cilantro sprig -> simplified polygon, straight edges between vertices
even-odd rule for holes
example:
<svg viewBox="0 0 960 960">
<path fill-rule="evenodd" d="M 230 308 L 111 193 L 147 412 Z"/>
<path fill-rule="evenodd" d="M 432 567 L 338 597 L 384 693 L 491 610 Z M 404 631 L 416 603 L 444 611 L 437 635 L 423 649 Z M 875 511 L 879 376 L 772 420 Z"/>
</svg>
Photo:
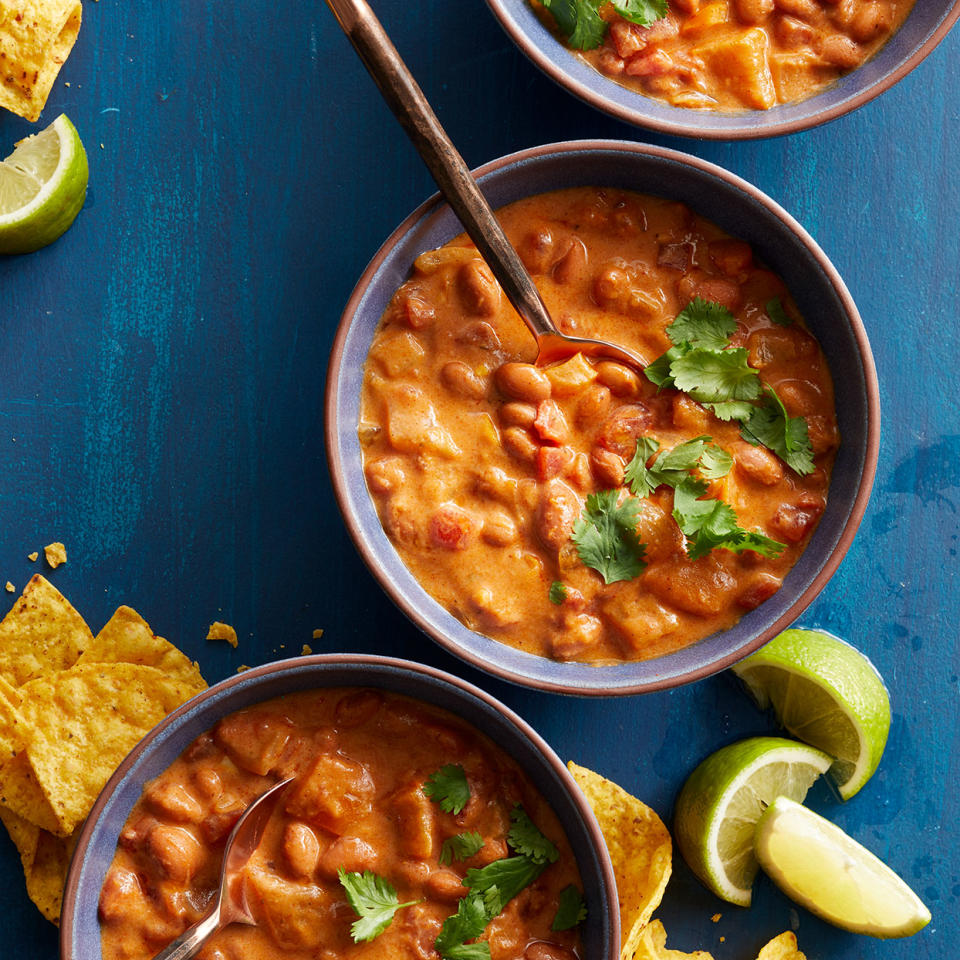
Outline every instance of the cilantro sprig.
<svg viewBox="0 0 960 960">
<path fill-rule="evenodd" d="M 351 906 L 360 919 L 351 924 L 351 935 L 355 943 L 371 941 L 383 932 L 390 924 L 396 912 L 405 907 L 413 905 L 419 901 L 400 902 L 395 888 L 384 878 L 370 871 L 348 873 L 341 866 L 338 870 L 338 877 Z"/>
<path fill-rule="evenodd" d="M 551 930 L 557 932 L 571 929 L 584 921 L 587 914 L 587 908 L 581 893 L 574 885 L 570 884 L 560 892 L 557 911 L 551 925 Z"/>
<path fill-rule="evenodd" d="M 455 860 L 463 861 L 468 859 L 480 851 L 484 845 L 483 837 L 477 832 L 463 832 L 447 838 L 443 841 L 439 858 L 440 864 L 449 865 Z"/>
<path fill-rule="evenodd" d="M 649 497 L 658 486 L 667 485 L 674 488 L 688 476 L 690 471 L 697 469 L 701 477 L 708 479 L 719 479 L 726 475 L 732 467 L 733 460 L 729 453 L 713 443 L 710 436 L 703 435 L 680 444 L 669 451 L 662 451 L 648 468 L 647 462 L 659 448 L 659 442 L 651 437 L 638 438 L 635 454 L 625 469 L 625 479 L 632 492 L 637 496 L 643 498 Z"/>
<path fill-rule="evenodd" d="M 673 388 L 684 392 L 710 409 L 722 421 L 740 421 L 742 438 L 753 444 L 765 446 L 779 456 L 799 475 L 806 475 L 814 469 L 813 454 L 804 417 L 790 418 L 772 387 L 763 384 L 757 371 L 748 364 L 748 350 L 732 346 L 730 339 L 736 328 L 736 318 L 720 304 L 695 297 L 665 330 L 673 345 L 645 369 L 646 377 L 660 389 Z M 772 322 L 782 325 L 793 323 L 776 296 L 766 304 L 766 311 Z"/>
<path fill-rule="evenodd" d="M 579 557 L 584 564 L 600 573 L 606 584 L 636 578 L 645 568 L 645 545 L 639 541 L 636 530 L 641 501 L 629 496 L 618 504 L 619 490 L 607 490 L 588 495 L 584 511 L 574 524 L 572 536 Z"/>
<path fill-rule="evenodd" d="M 422 786 L 423 793 L 448 813 L 459 814 L 469 802 L 470 796 L 470 790 L 463 767 L 458 764 L 447 764 L 433 773 Z"/>
<path fill-rule="evenodd" d="M 489 945 L 485 943 L 467 944 L 466 941 L 473 940 L 482 935 L 491 917 L 488 903 L 480 892 L 472 891 L 458 902 L 457 913 L 446 918 L 433 946 L 444 960 L 482 960 L 490 957 Z"/>
<path fill-rule="evenodd" d="M 550 602 L 556 605 L 562 605 L 566 599 L 567 593 L 567 586 L 561 581 L 553 581 L 549 589 L 548 595 Z"/>
<path fill-rule="evenodd" d="M 602 43 L 608 30 L 608 24 L 597 12 L 605 0 L 542 0 L 543 5 L 553 16 L 559 29 L 565 36 L 570 47 L 583 50 L 594 49 Z M 614 9 L 624 19 L 642 26 L 648 26 L 667 15 L 669 0 L 614 0 Z"/>
<path fill-rule="evenodd" d="M 559 852 L 556 846 L 539 830 L 521 805 L 517 803 L 511 812 L 510 816 L 512 825 L 508 833 L 507 841 L 511 848 L 523 856 L 538 864 L 556 862 L 559 856 Z"/>
</svg>

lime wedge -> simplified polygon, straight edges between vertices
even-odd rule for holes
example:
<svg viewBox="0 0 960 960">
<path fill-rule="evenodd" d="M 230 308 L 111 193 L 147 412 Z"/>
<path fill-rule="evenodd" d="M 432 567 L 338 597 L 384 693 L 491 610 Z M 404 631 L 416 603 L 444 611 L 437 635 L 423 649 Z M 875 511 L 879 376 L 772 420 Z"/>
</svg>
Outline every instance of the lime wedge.
<svg viewBox="0 0 960 960">
<path fill-rule="evenodd" d="M 932 919 L 929 910 L 905 882 L 873 854 L 832 823 L 792 800 L 780 797 L 768 808 L 757 825 L 755 840 L 756 855 L 762 867 L 787 896 L 828 922 L 847 930 L 882 938 L 910 936 L 923 928 Z"/>
<path fill-rule="evenodd" d="M 780 634 L 765 646 L 732 668 L 762 709 L 771 707 L 781 725 L 794 736 L 825 751 L 835 758 L 829 774 L 843 799 L 848 799 L 860 790 L 877 768 L 887 740 L 891 719 L 889 696 L 879 674 L 868 658 L 846 642 L 820 631 L 792 629 Z"/>
<path fill-rule="evenodd" d="M 756 737 L 732 744 L 713 753 L 696 768 L 685 783 L 678 798 L 675 811 L 675 840 L 685 860 L 702 882 L 718 896 L 734 904 L 750 906 L 752 883 L 759 867 L 753 853 L 754 828 L 765 809 L 780 795 L 801 801 L 817 777 L 829 768 L 832 758 L 819 750 L 792 740 L 770 737 Z"/>
<path fill-rule="evenodd" d="M 0 254 L 14 254 L 31 252 L 51 243 L 64 233 L 74 220 L 84 203 L 88 178 L 88 167 L 86 154 L 75 127 L 65 115 L 61 115 L 44 130 L 19 142 L 12 154 L 0 163 Z"/>
</svg>

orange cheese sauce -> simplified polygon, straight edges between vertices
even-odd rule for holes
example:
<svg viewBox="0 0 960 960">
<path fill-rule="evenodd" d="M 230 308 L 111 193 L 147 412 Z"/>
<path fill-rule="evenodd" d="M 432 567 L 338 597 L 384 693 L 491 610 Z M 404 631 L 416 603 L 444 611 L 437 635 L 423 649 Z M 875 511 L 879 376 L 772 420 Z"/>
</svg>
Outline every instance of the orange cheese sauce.
<svg viewBox="0 0 960 960">
<path fill-rule="evenodd" d="M 365 370 L 359 430 L 367 482 L 385 528 L 407 566 L 431 595 L 470 628 L 538 656 L 600 663 L 651 658 L 678 649 L 731 625 L 774 593 L 805 547 L 823 511 L 838 437 L 830 375 L 818 344 L 803 324 L 783 281 L 753 259 L 752 250 L 678 203 L 618 190 L 579 188 L 527 198 L 499 211 L 500 220 L 533 275 L 554 319 L 568 332 L 621 342 L 652 362 L 672 345 L 664 329 L 695 296 L 721 303 L 737 317 L 733 344 L 745 347 L 763 383 L 774 386 L 791 416 L 805 416 L 815 456 L 815 472 L 801 478 L 769 451 L 742 441 L 736 422 L 722 422 L 683 392 L 658 389 L 644 377 L 614 362 L 589 363 L 580 356 L 553 368 L 536 368 L 534 343 L 470 242 L 462 237 L 417 258 L 411 278 L 398 289 L 375 336 Z M 636 533 L 646 547 L 646 570 L 636 579 L 608 584 L 580 560 L 570 534 L 589 493 L 617 488 L 625 495 L 624 472 L 641 436 L 656 438 L 662 450 L 706 434 L 734 458 L 731 473 L 711 485 L 710 494 L 733 506 L 742 527 L 768 535 L 786 546 L 778 560 L 720 549 L 693 561 L 672 513 L 673 490 L 663 486 L 643 501 Z M 764 305 L 778 296 L 794 323 L 775 326 Z M 548 596 L 552 582 L 563 581 L 567 597 L 557 605 Z"/>
<path fill-rule="evenodd" d="M 610 24 L 604 43 L 594 50 L 576 52 L 588 63 L 623 86 L 672 106 L 728 112 L 765 109 L 811 97 L 872 57 L 908 16 L 914 0 L 670 0 L 668 16 L 645 28 L 621 18 L 610 3 L 601 8 L 601 14 Z"/>
<path fill-rule="evenodd" d="M 296 776 L 269 821 L 264 838 L 244 872 L 242 889 L 257 926 L 234 924 L 217 933 L 198 955 L 203 960 L 332 960 L 435 960 L 434 940 L 467 891 L 462 882 L 468 868 L 478 868 L 513 854 L 505 841 L 514 804 L 521 804 L 536 826 L 558 847 L 559 857 L 491 921 L 481 939 L 489 943 L 492 960 L 579 960 L 579 930 L 551 931 L 560 891 L 572 883 L 582 892 L 582 883 L 571 849 L 553 811 L 513 760 L 475 729 L 442 709 L 384 691 L 346 688 L 297 693 L 231 714 L 195 741 L 164 773 L 146 785 L 123 830 L 99 898 L 103 960 L 148 960 L 199 918 L 215 893 L 225 839 L 248 803 L 275 781 Z M 394 886 L 401 902 L 418 901 L 397 911 L 386 930 L 370 942 L 353 943 L 349 929 L 357 918 L 338 879 L 338 868 L 351 872 L 373 871 Z M 446 764 L 460 764 L 469 783 L 470 799 L 459 814 L 444 812 L 421 788 L 430 776 Z M 439 863 L 443 840 L 465 831 L 479 832 L 484 842 L 479 852 L 464 862 Z"/>
</svg>

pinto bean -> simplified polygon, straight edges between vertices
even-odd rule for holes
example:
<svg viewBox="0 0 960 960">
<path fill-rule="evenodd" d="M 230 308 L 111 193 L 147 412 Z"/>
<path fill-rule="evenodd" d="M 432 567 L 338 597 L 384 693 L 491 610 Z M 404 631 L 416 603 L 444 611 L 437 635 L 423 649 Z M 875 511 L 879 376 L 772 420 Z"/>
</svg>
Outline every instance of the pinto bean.
<svg viewBox="0 0 960 960">
<path fill-rule="evenodd" d="M 329 845 L 319 858 L 317 869 L 321 876 L 329 880 L 336 880 L 339 867 L 349 872 L 377 871 L 378 856 L 376 851 L 366 840 L 353 836 L 342 836 Z"/>
<path fill-rule="evenodd" d="M 144 791 L 144 801 L 147 807 L 170 820 L 180 823 L 199 823 L 205 813 L 204 805 L 182 784 L 170 781 L 162 781 L 151 785 Z"/>
<path fill-rule="evenodd" d="M 771 521 L 771 526 L 777 534 L 791 543 L 799 543 L 810 533 L 816 525 L 824 508 L 824 500 L 805 493 L 793 504 L 781 504 Z"/>
<path fill-rule="evenodd" d="M 502 405 L 499 409 L 499 420 L 505 426 L 516 426 L 526 428 L 532 427 L 537 415 L 537 408 L 533 404 L 518 402 L 511 402 Z"/>
<path fill-rule="evenodd" d="M 490 351 L 501 349 L 501 342 L 496 331 L 488 322 L 476 320 L 466 324 L 455 338 L 458 343 L 474 346 Z"/>
<path fill-rule="evenodd" d="M 582 429 L 602 421 L 606 416 L 612 404 L 612 395 L 609 388 L 600 384 L 593 384 L 583 391 L 577 403 L 574 419 L 577 426 Z"/>
<path fill-rule="evenodd" d="M 537 457 L 539 446 L 528 430 L 518 427 L 509 427 L 501 433 L 501 444 L 505 450 L 512 458 L 524 463 L 533 464 Z"/>
<path fill-rule="evenodd" d="M 558 549 L 569 540 L 573 526 L 581 510 L 581 502 L 573 490 L 562 481 L 554 479 L 547 482 L 542 490 L 535 518 L 535 528 L 538 536 L 545 545 L 554 549 Z"/>
<path fill-rule="evenodd" d="M 465 309 L 472 314 L 482 316 L 494 316 L 500 308 L 501 291 L 488 266 L 481 259 L 473 259 L 462 265 L 457 271 L 457 289 Z"/>
<path fill-rule="evenodd" d="M 648 44 L 648 39 L 642 32 L 640 26 L 622 19 L 617 19 L 610 24 L 608 34 L 609 41 L 617 52 L 618 56 L 624 59 L 628 59 L 643 50 Z"/>
<path fill-rule="evenodd" d="M 555 281 L 562 284 L 568 284 L 574 282 L 586 274 L 588 263 L 588 253 L 583 241 L 578 238 L 574 238 L 570 247 L 554 267 L 552 275 Z"/>
<path fill-rule="evenodd" d="M 450 361 L 441 368 L 440 379 L 447 388 L 456 395 L 469 399 L 476 400 L 482 399 L 486 393 L 486 382 L 467 364 L 461 361 Z"/>
<path fill-rule="evenodd" d="M 639 395 L 641 387 L 638 375 L 623 364 L 609 361 L 602 361 L 596 365 L 597 378 L 600 383 L 608 387 L 614 396 L 632 398 Z"/>
<path fill-rule="evenodd" d="M 505 394 L 515 399 L 532 403 L 536 403 L 549 398 L 552 390 L 550 380 L 542 370 L 529 363 L 509 362 L 498 368 L 495 376 L 498 388 Z"/>
<path fill-rule="evenodd" d="M 590 452 L 590 464 L 592 473 L 598 485 L 604 488 L 615 488 L 624 484 L 625 465 L 622 457 L 615 453 L 597 444 Z"/>
<path fill-rule="evenodd" d="M 815 0 L 774 0 L 776 8 L 803 20 L 811 20 L 816 17 L 820 9 Z"/>
<path fill-rule="evenodd" d="M 513 519 L 505 512 L 501 510 L 493 510 L 487 516 L 483 524 L 482 537 L 484 541 L 492 545 L 503 547 L 515 542 L 518 536 L 517 526 Z"/>
<path fill-rule="evenodd" d="M 852 69 L 859 65 L 863 58 L 863 54 L 859 46 L 849 37 L 841 35 L 835 35 L 824 38 L 820 50 L 820 54 L 827 63 L 842 69 Z"/>
<path fill-rule="evenodd" d="M 439 869 L 431 872 L 425 883 L 425 890 L 431 898 L 449 903 L 455 903 L 469 892 L 462 882 L 460 877 L 450 869 Z"/>
<path fill-rule="evenodd" d="M 366 463 L 365 474 L 368 486 L 373 493 L 384 495 L 390 494 L 401 488 L 406 481 L 407 476 L 403 458 L 397 457 L 386 457 Z"/>
<path fill-rule="evenodd" d="M 884 34 L 891 31 L 893 23 L 893 15 L 888 4 L 883 4 L 875 2 L 860 3 L 852 16 L 847 29 L 850 35 L 854 40 L 863 43 L 867 43 Z"/>
<path fill-rule="evenodd" d="M 766 448 L 738 442 L 734 448 L 734 458 L 738 473 L 748 480 L 766 486 L 772 486 L 780 482 L 783 477 L 783 468 L 778 458 Z"/>
<path fill-rule="evenodd" d="M 632 403 L 618 407 L 603 426 L 597 438 L 598 443 L 605 448 L 626 458 L 632 457 L 635 451 L 637 439 L 648 432 L 653 422 L 652 411 L 643 403 Z"/>
<path fill-rule="evenodd" d="M 547 274 L 558 256 L 557 245 L 557 240 L 550 228 L 545 225 L 524 235 L 518 246 L 518 252 L 522 261 L 531 274 Z"/>
<path fill-rule="evenodd" d="M 774 9 L 774 0 L 735 0 L 734 7 L 737 15 L 741 21 L 752 24 L 763 22 Z"/>
<path fill-rule="evenodd" d="M 147 851 L 166 877 L 178 884 L 185 884 L 190 881 L 200 866 L 204 855 L 203 848 L 195 836 L 187 828 L 158 823 L 150 831 L 146 839 Z"/>
<path fill-rule="evenodd" d="M 283 837 L 283 850 L 284 856 L 291 870 L 295 876 L 305 879 L 311 877 L 319 861 L 320 851 L 320 843 L 314 831 L 306 824 L 299 821 L 291 821 L 286 824 Z"/>
</svg>

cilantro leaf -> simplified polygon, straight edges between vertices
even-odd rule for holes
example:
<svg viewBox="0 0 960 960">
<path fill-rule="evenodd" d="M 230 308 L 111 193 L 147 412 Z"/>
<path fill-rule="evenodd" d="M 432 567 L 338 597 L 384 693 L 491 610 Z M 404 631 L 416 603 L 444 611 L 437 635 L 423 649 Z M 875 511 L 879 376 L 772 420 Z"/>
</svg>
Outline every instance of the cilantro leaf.
<svg viewBox="0 0 960 960">
<path fill-rule="evenodd" d="M 578 556 L 585 565 L 599 572 L 607 584 L 636 577 L 645 569 L 645 545 L 639 541 L 636 531 L 640 501 L 629 496 L 618 507 L 617 502 L 619 494 L 617 490 L 607 490 L 588 495 L 584 513 L 574 524 L 572 538 L 577 548 Z"/>
<path fill-rule="evenodd" d="M 736 553 L 752 550 L 766 556 L 777 557 L 785 549 L 785 545 L 754 531 L 748 531 L 739 526 L 737 515 L 731 507 L 722 500 L 703 497 L 707 490 L 706 483 L 690 476 L 675 487 L 673 516 L 687 539 L 687 553 L 689 558 L 695 560 L 718 548 L 728 549 Z"/>
<path fill-rule="evenodd" d="M 442 810 L 449 813 L 458 814 L 463 810 L 470 798 L 470 790 L 463 767 L 456 764 L 448 764 L 433 773 L 422 786 L 423 793 L 440 806 Z"/>
<path fill-rule="evenodd" d="M 790 417 L 775 391 L 767 386 L 761 404 L 753 406 L 749 417 L 741 421 L 741 437 L 752 445 L 764 445 L 779 456 L 792 469 L 801 476 L 811 473 L 814 469 L 813 450 L 809 439 L 807 421 L 802 417 Z"/>
<path fill-rule="evenodd" d="M 553 15 L 559 29 L 567 38 L 568 43 L 572 48 L 584 50 L 593 49 L 601 44 L 606 33 L 608 25 L 598 14 L 598 0 L 543 0 L 543 6 Z"/>
<path fill-rule="evenodd" d="M 760 396 L 762 387 L 757 371 L 747 364 L 748 352 L 745 348 L 734 348 L 720 351 L 692 348 L 669 365 L 675 388 L 690 394 L 695 399 L 702 402 L 722 402 L 734 400 L 753 400 Z"/>
<path fill-rule="evenodd" d="M 642 498 L 649 497 L 660 483 L 646 466 L 648 459 L 659 449 L 659 442 L 652 437 L 639 437 L 633 457 L 625 469 L 625 481 L 635 496 Z"/>
<path fill-rule="evenodd" d="M 666 329 L 667 335 L 676 346 L 685 343 L 694 348 L 716 351 L 720 351 L 729 346 L 729 338 L 736 329 L 736 320 L 732 313 L 720 304 L 697 297 L 693 299 Z"/>
<path fill-rule="evenodd" d="M 667 15 L 668 9 L 668 0 L 620 0 L 620 2 L 614 2 L 614 8 L 619 15 L 627 20 L 642 26 L 648 26 Z"/>
<path fill-rule="evenodd" d="M 399 903 L 396 890 L 387 880 L 369 871 L 348 873 L 341 866 L 338 870 L 339 880 L 346 893 L 348 902 L 360 919 L 354 922 L 351 927 L 351 934 L 355 943 L 371 941 L 385 930 L 391 923 L 394 915 L 401 908 L 413 905 L 419 901 Z"/>
<path fill-rule="evenodd" d="M 517 803 L 511 812 L 510 816 L 512 823 L 507 839 L 510 846 L 519 854 L 525 856 L 535 863 L 554 863 L 559 857 L 559 852 L 554 844 L 538 829 L 522 806 Z"/>
<path fill-rule="evenodd" d="M 561 581 L 555 581 L 551 584 L 548 595 L 550 602 L 556 605 L 560 605 L 566 600 L 567 589 L 565 584 Z"/>
<path fill-rule="evenodd" d="M 494 861 L 482 868 L 472 868 L 468 870 L 463 881 L 464 885 L 484 895 L 495 888 L 497 900 L 500 906 L 496 914 L 516 895 L 536 880 L 547 867 L 548 863 L 536 863 L 525 856 L 520 855 Z"/>
<path fill-rule="evenodd" d="M 728 474 L 733 465 L 733 457 L 726 451 L 714 443 L 705 443 L 699 459 L 699 474 L 706 479 L 720 479 Z"/>
<path fill-rule="evenodd" d="M 477 942 L 469 944 L 456 944 L 449 947 L 441 953 L 442 960 L 490 960 L 491 955 L 490 950 L 489 943 L 485 942 Z"/>
<path fill-rule="evenodd" d="M 465 941 L 475 939 L 482 935 L 491 918 L 487 905 L 482 894 L 473 890 L 458 902 L 457 913 L 446 918 L 443 923 L 440 934 L 436 937 L 434 947 L 443 958 L 464 958 L 472 955 L 461 952 L 459 948 L 465 946 Z M 487 948 L 485 956 L 489 956 L 489 945 L 483 944 Z"/>
<path fill-rule="evenodd" d="M 439 858 L 440 864 L 449 865 L 455 860 L 462 861 L 468 859 L 476 854 L 484 845 L 484 841 L 479 832 L 463 832 L 447 838 L 443 841 Z"/>
<path fill-rule="evenodd" d="M 748 418 L 751 414 L 754 408 L 754 404 L 744 401 L 727 401 L 723 402 L 711 403 L 710 402 L 703 404 L 712 411 L 717 418 L 722 421 L 741 420 Z"/>
<path fill-rule="evenodd" d="M 660 389 L 670 388 L 674 386 L 674 382 L 671 372 L 672 363 L 690 350 L 689 346 L 685 344 L 681 346 L 672 347 L 646 367 L 644 371 L 646 377 Z"/>
<path fill-rule="evenodd" d="M 780 326 L 789 326 L 793 323 L 792 319 L 786 312 L 779 297 L 775 297 L 765 303 L 765 308 L 767 315 L 772 322 Z"/>
<path fill-rule="evenodd" d="M 579 890 L 571 883 L 560 892 L 558 900 L 558 908 L 551 926 L 551 930 L 556 932 L 571 929 L 584 921 L 587 914 L 586 905 Z"/>
</svg>

